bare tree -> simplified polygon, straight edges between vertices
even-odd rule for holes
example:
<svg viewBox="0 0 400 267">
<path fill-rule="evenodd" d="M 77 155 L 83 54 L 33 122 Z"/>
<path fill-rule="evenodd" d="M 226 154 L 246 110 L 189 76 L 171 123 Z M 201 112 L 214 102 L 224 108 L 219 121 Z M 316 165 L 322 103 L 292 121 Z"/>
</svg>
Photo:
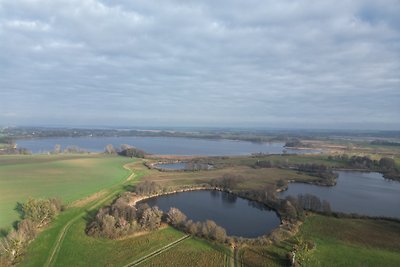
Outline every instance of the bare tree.
<svg viewBox="0 0 400 267">
<path fill-rule="evenodd" d="M 105 148 L 105 153 L 108 154 L 116 154 L 116 150 L 114 148 L 112 144 L 108 144 Z"/>
<path fill-rule="evenodd" d="M 54 147 L 54 154 L 60 154 L 62 150 L 61 149 L 61 145 L 60 144 L 56 144 Z"/>
</svg>

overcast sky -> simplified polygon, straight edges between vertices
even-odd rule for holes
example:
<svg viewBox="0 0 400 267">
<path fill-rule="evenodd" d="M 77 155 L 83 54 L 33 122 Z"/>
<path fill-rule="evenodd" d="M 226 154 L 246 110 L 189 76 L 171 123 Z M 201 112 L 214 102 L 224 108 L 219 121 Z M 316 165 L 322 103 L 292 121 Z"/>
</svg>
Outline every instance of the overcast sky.
<svg viewBox="0 0 400 267">
<path fill-rule="evenodd" d="M 0 0 L 0 125 L 77 125 L 84 126 L 102 125 L 135 126 L 202 126 L 328 128 L 400 129 L 400 0 L 363 1 L 355 0 L 307 0 L 303 1 L 285 0 L 201 0 L 134 0 Z"/>
</svg>

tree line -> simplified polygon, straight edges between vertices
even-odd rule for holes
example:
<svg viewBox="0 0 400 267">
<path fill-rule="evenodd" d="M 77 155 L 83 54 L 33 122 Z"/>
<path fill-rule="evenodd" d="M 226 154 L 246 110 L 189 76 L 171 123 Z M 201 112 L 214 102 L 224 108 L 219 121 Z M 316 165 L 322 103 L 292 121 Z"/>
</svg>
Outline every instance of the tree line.
<svg viewBox="0 0 400 267">
<path fill-rule="evenodd" d="M 113 148 L 115 147 L 111 144 L 109 144 L 105 147 L 105 151 L 103 151 L 107 154 L 117 154 L 123 156 L 129 157 L 144 158 L 146 154 L 143 150 L 136 148 L 136 147 L 125 144 L 121 145 L 119 149 Z"/>
<path fill-rule="evenodd" d="M 228 238 L 225 229 L 217 225 L 214 221 L 210 220 L 206 220 L 205 222 L 193 222 L 192 220 L 188 220 L 185 214 L 175 207 L 171 207 L 167 213 L 165 218 L 168 223 L 179 230 L 181 230 L 189 234 L 208 239 L 217 241 L 222 243 L 227 242 Z"/>
<path fill-rule="evenodd" d="M 21 214 L 22 220 L 18 222 L 17 226 L 10 231 L 5 237 L 0 240 L 0 266 L 10 266 L 19 262 L 29 242 L 35 238 L 39 230 L 47 225 L 55 218 L 57 214 L 63 210 L 63 206 L 60 199 L 55 198 L 47 199 L 34 199 L 30 198 L 27 202 L 17 205 L 17 209 Z"/>
</svg>

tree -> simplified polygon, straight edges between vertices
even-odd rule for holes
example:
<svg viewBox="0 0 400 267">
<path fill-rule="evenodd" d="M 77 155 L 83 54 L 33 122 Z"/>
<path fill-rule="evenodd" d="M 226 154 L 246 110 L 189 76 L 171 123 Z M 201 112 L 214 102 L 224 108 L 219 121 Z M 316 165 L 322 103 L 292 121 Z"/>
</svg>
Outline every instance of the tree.
<svg viewBox="0 0 400 267">
<path fill-rule="evenodd" d="M 288 219 L 293 220 L 297 218 L 297 211 L 295 207 L 289 200 L 285 200 L 282 208 L 284 213 L 288 218 Z"/>
<path fill-rule="evenodd" d="M 287 185 L 287 181 L 286 181 L 282 179 L 281 179 L 279 180 L 278 180 L 276 184 L 278 188 L 286 187 Z"/>
<path fill-rule="evenodd" d="M 60 144 L 56 144 L 54 147 L 54 154 L 60 154 L 62 150 L 61 149 L 61 145 Z"/>
<path fill-rule="evenodd" d="M 191 220 L 190 220 L 188 221 L 187 221 L 185 225 L 186 229 L 189 233 L 193 235 L 197 234 L 198 230 L 197 224 L 195 223 Z"/>
<path fill-rule="evenodd" d="M 105 148 L 105 153 L 108 154 L 115 154 L 116 152 L 116 151 L 113 146 L 112 144 L 108 144 Z"/>
<path fill-rule="evenodd" d="M 226 190 L 229 189 L 234 189 L 241 180 L 243 180 L 243 177 L 239 175 L 225 174 L 221 177 L 223 178 L 215 179 L 213 179 L 210 181 L 210 185 L 215 187 L 219 187 Z"/>
<path fill-rule="evenodd" d="M 153 207 L 145 210 L 144 211 L 141 218 L 140 218 L 139 222 L 142 228 L 152 230 L 154 230 L 160 227 L 161 223 L 161 220 L 163 213 L 158 207 Z"/>
<path fill-rule="evenodd" d="M 332 210 L 331 209 L 330 203 L 328 201 L 324 200 L 322 202 L 322 211 L 326 213 L 330 214 Z"/>
<path fill-rule="evenodd" d="M 6 258 L 9 264 L 12 265 L 14 264 L 16 258 L 18 258 L 22 253 L 26 240 L 23 239 L 21 235 L 18 231 L 12 230 L 6 237 L 0 240 L 0 256 Z"/>
<path fill-rule="evenodd" d="M 128 145 L 123 145 L 121 146 L 121 150 L 119 153 L 120 155 L 130 157 L 144 158 L 145 154 L 145 152 L 144 151 Z"/>
<path fill-rule="evenodd" d="M 162 186 L 153 181 L 154 182 L 147 181 L 147 180 L 143 182 L 136 185 L 135 190 L 136 193 L 140 195 L 149 195 L 158 193 L 162 190 Z"/>
<path fill-rule="evenodd" d="M 116 231 L 115 227 L 116 221 L 114 217 L 110 215 L 106 215 L 102 218 L 101 225 L 101 235 L 105 237 L 111 238 L 115 238 L 116 236 Z"/>
<path fill-rule="evenodd" d="M 186 221 L 187 218 L 185 214 L 184 214 L 178 209 L 174 207 L 171 207 L 167 214 L 168 222 L 172 224 L 174 226 L 180 228 L 183 226 Z"/>
<path fill-rule="evenodd" d="M 20 235 L 22 239 L 27 240 L 31 240 L 35 238 L 36 237 L 37 231 L 36 224 L 32 222 L 32 221 L 28 219 L 25 219 L 18 223 L 18 225 L 17 230 Z"/>
<path fill-rule="evenodd" d="M 211 230 L 211 234 L 212 238 L 216 240 L 217 241 L 221 242 L 225 242 L 227 237 L 226 230 L 223 228 L 217 225 L 216 227 Z"/>
<path fill-rule="evenodd" d="M 379 164 L 380 168 L 384 171 L 390 171 L 395 169 L 396 168 L 396 164 L 394 160 L 395 159 L 384 157 L 379 160 Z"/>
<path fill-rule="evenodd" d="M 46 200 L 38 199 L 38 200 L 30 198 L 27 202 L 22 205 L 22 211 L 24 219 L 30 219 L 34 223 L 36 223 L 38 227 L 40 227 L 50 222 L 58 213 L 61 209 L 61 205 L 59 201 L 55 199 Z"/>
</svg>

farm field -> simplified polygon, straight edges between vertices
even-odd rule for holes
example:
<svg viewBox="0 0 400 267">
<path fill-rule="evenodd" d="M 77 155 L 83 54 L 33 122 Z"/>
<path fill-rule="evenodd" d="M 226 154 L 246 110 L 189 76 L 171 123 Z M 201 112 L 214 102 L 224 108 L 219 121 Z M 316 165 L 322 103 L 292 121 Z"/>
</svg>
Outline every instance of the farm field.
<svg viewBox="0 0 400 267">
<path fill-rule="evenodd" d="M 20 155 L 16 156 L 0 156 L 0 228 L 8 229 L 14 221 L 19 219 L 19 214 L 14 210 L 18 202 L 24 202 L 29 197 L 37 198 L 60 197 L 64 203 L 70 203 L 76 200 L 81 199 L 111 186 L 124 180 L 130 172 L 122 167 L 133 160 L 121 157 L 109 157 L 98 155 L 41 155 L 23 156 Z"/>
<path fill-rule="evenodd" d="M 313 240 L 316 244 L 316 248 L 310 252 L 306 266 L 399 266 L 400 262 L 400 223 L 382 220 L 337 218 L 317 215 L 312 215 L 306 219 L 305 223 L 301 227 L 300 232 L 293 238 L 271 246 L 258 246 L 248 247 L 241 250 L 241 259 L 245 265 L 254 266 L 281 266 L 287 263 L 287 253 L 293 245 L 296 238 L 307 240 Z"/>
<path fill-rule="evenodd" d="M 224 262 L 228 261 L 227 257 L 230 257 L 228 248 L 221 245 L 213 244 L 204 240 L 195 238 L 190 238 L 169 250 L 155 257 L 150 259 L 139 266 L 164 266 L 168 264 L 170 266 L 206 266 L 213 267 L 224 266 Z"/>
</svg>

